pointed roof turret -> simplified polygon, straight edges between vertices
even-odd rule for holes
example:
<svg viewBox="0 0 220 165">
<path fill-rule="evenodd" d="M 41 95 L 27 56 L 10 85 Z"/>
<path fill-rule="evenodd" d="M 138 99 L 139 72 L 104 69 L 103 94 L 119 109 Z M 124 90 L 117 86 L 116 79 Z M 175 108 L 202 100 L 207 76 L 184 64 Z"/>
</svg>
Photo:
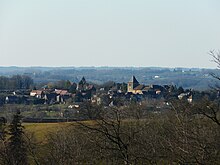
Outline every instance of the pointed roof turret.
<svg viewBox="0 0 220 165">
<path fill-rule="evenodd" d="M 83 75 L 82 80 L 84 82 L 86 82 L 85 77 Z"/>
<path fill-rule="evenodd" d="M 86 81 L 84 75 L 79 83 L 80 84 L 86 84 Z"/>
<path fill-rule="evenodd" d="M 132 76 L 131 80 L 128 82 L 131 82 L 135 84 L 139 84 L 139 83 L 135 77 L 136 76 Z"/>
</svg>

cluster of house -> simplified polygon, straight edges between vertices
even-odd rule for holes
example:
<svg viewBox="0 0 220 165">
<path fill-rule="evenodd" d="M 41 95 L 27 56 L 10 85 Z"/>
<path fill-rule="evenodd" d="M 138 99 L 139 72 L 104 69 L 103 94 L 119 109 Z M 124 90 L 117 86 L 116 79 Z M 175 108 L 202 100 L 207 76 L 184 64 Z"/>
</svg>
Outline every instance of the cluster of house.
<svg viewBox="0 0 220 165">
<path fill-rule="evenodd" d="M 81 81 L 77 84 L 76 91 L 76 93 L 70 93 L 68 90 L 64 89 L 51 89 L 46 86 L 42 87 L 44 88 L 29 91 L 29 94 L 27 91 L 23 91 L 9 92 L 12 94 L 6 94 L 8 95 L 4 98 L 0 98 L 0 103 L 2 104 L 6 103 L 7 104 L 46 104 L 65 103 L 68 99 L 72 99 L 75 98 L 77 102 L 82 102 L 82 101 L 91 99 L 91 97 L 95 91 L 96 90 L 94 86 L 90 84 L 87 83 L 84 77 L 83 77 Z"/>
<path fill-rule="evenodd" d="M 71 95 L 73 95 L 66 90 L 58 89 L 54 89 L 53 91 L 46 89 L 42 89 L 44 90 L 33 90 L 30 92 L 30 96 L 33 97 L 35 97 L 39 99 L 43 99 L 45 104 L 47 103 L 48 104 L 52 104 L 57 102 L 64 103 L 67 99 L 71 98 Z"/>
<path fill-rule="evenodd" d="M 123 90 L 120 86 L 114 86 L 107 90 L 103 88 L 96 89 L 93 85 L 87 83 L 84 77 L 82 79 L 77 85 L 76 89 L 74 93 L 70 93 L 67 89 L 52 89 L 44 88 L 30 91 L 29 96 L 22 96 L 22 103 L 30 103 L 30 100 L 34 101 L 34 103 L 39 104 L 43 104 L 66 103 L 67 99 L 71 99 L 71 102 L 80 102 L 89 101 L 93 103 L 100 104 L 111 105 L 120 104 L 119 100 L 123 100 L 132 101 L 130 100 L 140 101 L 146 98 L 159 98 L 164 97 L 164 94 L 168 91 L 169 93 L 172 86 L 164 85 L 166 86 L 156 85 L 148 85 L 140 84 L 133 75 L 131 79 L 127 84 L 127 91 Z M 21 98 L 16 95 L 14 92 L 13 95 L 5 97 L 5 103 L 18 103 Z M 183 93 L 179 94 L 177 98 L 182 99 L 186 99 L 190 102 L 192 102 L 192 95 L 189 91 L 188 93 Z"/>
<path fill-rule="evenodd" d="M 67 91 L 69 90 L 59 89 L 53 89 L 53 90 L 45 88 L 40 90 L 33 90 L 30 92 L 30 96 L 33 97 L 44 100 L 44 104 L 64 103 L 69 99 L 74 98 L 77 100 L 75 101 L 81 102 L 85 100 L 91 99 L 91 97 L 94 91 L 95 91 L 95 87 L 92 85 L 87 83 L 84 77 L 83 77 L 81 81 L 77 84 L 76 90 L 77 92 L 73 94 L 69 92 Z"/>
<path fill-rule="evenodd" d="M 167 93 L 173 92 L 170 90 L 172 86 L 166 85 L 162 86 L 158 85 L 146 85 L 148 86 L 139 83 L 135 77 L 136 76 L 132 76 L 131 80 L 128 83 L 127 90 L 128 94 L 129 92 L 133 94 L 149 95 L 150 93 L 151 97 L 157 98 L 155 97 L 159 96 L 164 95 L 164 92 L 169 92 Z M 182 100 L 184 99 L 191 103 L 193 98 L 192 96 L 192 92 L 190 91 L 188 92 L 184 92 L 177 95 L 178 99 Z"/>
<path fill-rule="evenodd" d="M 165 86 L 157 85 L 148 85 L 140 84 L 135 77 L 134 75 L 130 80 L 127 84 L 127 89 L 128 90 L 124 91 L 120 88 L 114 87 L 112 88 L 104 94 L 98 94 L 101 92 L 97 91 L 96 90 L 96 95 L 93 96 L 91 102 L 99 104 L 104 103 L 110 106 L 119 104 L 120 105 L 124 102 L 128 102 L 133 101 L 140 102 L 146 99 L 159 99 L 167 97 L 173 97 L 177 98 L 181 100 L 186 100 L 191 103 L 192 101 L 192 92 L 188 92 L 178 93 L 176 88 L 172 85 L 163 85 Z"/>
</svg>

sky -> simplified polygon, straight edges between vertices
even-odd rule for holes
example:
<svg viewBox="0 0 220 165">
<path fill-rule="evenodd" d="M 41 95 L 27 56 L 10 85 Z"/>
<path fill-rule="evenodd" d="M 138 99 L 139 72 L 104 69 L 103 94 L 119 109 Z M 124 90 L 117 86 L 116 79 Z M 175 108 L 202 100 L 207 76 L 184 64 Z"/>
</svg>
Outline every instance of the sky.
<svg viewBox="0 0 220 165">
<path fill-rule="evenodd" d="M 217 68 L 208 52 L 211 50 L 220 50 L 220 12 L 219 8 L 220 4 L 220 0 L 18 0 L 0 0 L 0 66 L 76 66 L 110 66 L 123 67 L 127 66 L 140 67 L 151 67 L 149 66 L 161 67 Z"/>
</svg>

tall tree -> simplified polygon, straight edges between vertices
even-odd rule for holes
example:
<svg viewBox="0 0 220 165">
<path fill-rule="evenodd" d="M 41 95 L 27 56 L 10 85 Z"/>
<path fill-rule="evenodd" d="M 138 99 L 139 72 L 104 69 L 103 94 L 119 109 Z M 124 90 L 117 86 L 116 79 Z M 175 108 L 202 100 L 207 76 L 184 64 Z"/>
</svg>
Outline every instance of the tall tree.
<svg viewBox="0 0 220 165">
<path fill-rule="evenodd" d="M 10 159 L 10 158 L 7 153 L 8 153 L 7 150 L 6 143 L 7 145 L 6 140 L 6 133 L 7 135 L 6 126 L 6 119 L 4 117 L 0 117 L 0 164 L 10 164 L 8 163 Z"/>
<path fill-rule="evenodd" d="M 20 112 L 21 111 L 17 111 L 17 113 L 15 114 L 11 123 L 9 126 L 9 135 L 10 135 L 8 144 L 8 148 L 11 159 L 10 164 L 17 165 L 26 165 L 27 163 L 27 154 L 26 143 L 24 139 L 24 128 L 22 125 L 22 116 Z"/>
</svg>

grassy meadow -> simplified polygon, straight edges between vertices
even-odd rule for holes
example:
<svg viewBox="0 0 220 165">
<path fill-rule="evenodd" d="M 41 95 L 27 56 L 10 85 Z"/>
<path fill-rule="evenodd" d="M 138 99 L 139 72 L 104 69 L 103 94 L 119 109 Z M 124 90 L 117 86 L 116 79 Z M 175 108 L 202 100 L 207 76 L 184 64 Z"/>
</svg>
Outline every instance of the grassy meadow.
<svg viewBox="0 0 220 165">
<path fill-rule="evenodd" d="M 46 140 L 46 138 L 47 134 L 55 132 L 59 130 L 60 129 L 65 129 L 65 127 L 67 127 L 73 124 L 74 123 L 61 122 L 63 123 L 24 123 L 23 126 L 25 127 L 25 131 L 28 133 L 29 133 L 33 134 L 37 141 L 42 141 Z"/>
</svg>

